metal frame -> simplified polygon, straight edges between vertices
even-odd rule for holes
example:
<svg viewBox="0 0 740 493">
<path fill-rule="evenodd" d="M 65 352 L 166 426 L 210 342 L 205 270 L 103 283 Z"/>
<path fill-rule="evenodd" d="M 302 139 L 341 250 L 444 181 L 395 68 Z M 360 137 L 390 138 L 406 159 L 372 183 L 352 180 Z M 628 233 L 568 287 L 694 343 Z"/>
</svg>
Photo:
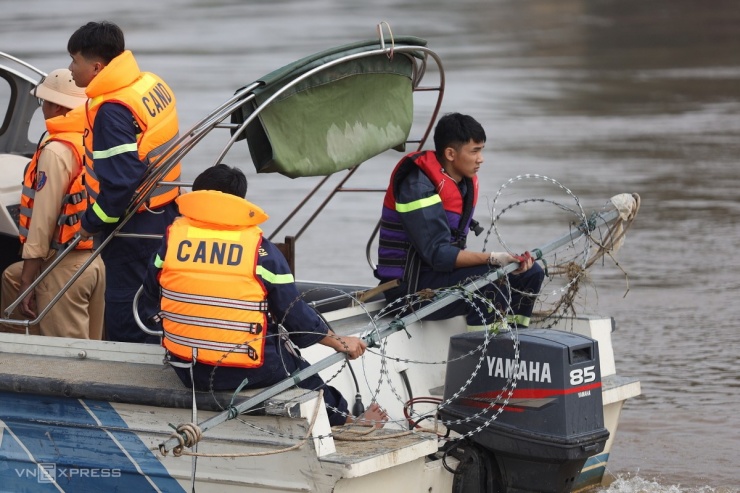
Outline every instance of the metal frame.
<svg viewBox="0 0 740 493">
<path fill-rule="evenodd" d="M 394 46 L 393 41 L 388 47 L 379 24 L 378 28 L 380 48 L 342 57 L 314 68 L 291 81 L 257 107 L 245 121 L 239 125 L 223 122 L 236 111 L 256 98 L 253 90 L 262 85 L 259 81 L 244 87 L 181 135 L 165 152 L 151 163 L 150 170 L 132 199 L 123 218 L 61 290 L 34 320 L 14 320 L 3 318 L 5 324 L 26 326 L 27 334 L 29 326 L 38 323 L 100 253 L 114 236 L 129 236 L 147 238 L 158 238 L 162 235 L 142 235 L 119 232 L 135 213 L 145 204 L 158 185 L 191 186 L 185 182 L 165 182 L 164 178 L 203 138 L 216 128 L 232 130 L 232 135 L 211 165 L 220 163 L 245 129 L 262 111 L 285 92 L 309 77 L 342 63 L 358 59 L 380 55 L 391 57 L 398 55 L 407 56 L 413 60 L 412 79 L 412 92 L 438 92 L 436 104 L 422 137 L 416 140 L 408 140 L 407 143 L 417 143 L 420 150 L 429 136 L 440 109 L 444 91 L 445 78 L 441 59 L 435 52 L 424 46 Z M 347 175 L 331 190 L 329 194 L 300 229 L 295 237 L 299 237 L 338 192 L 381 191 L 375 190 L 345 188 L 344 185 L 358 169 L 359 165 L 349 169 Z M 77 237 L 70 245 L 57 255 L 55 260 L 6 310 L 2 317 L 8 317 L 15 308 L 64 256 L 74 249 L 81 238 Z M 296 207 L 268 238 L 272 238 L 294 217 L 328 180 L 327 175 Z M 427 69 L 427 62 L 431 58 L 439 70 L 439 84 L 435 86 L 420 86 Z M 370 262 L 369 249 L 377 230 L 377 225 L 368 243 L 368 261 Z M 424 53 L 423 59 L 411 54 Z M 137 315 L 136 303 L 132 308 Z"/>
<path fill-rule="evenodd" d="M 7 59 L 20 67 L 13 67 L 3 64 L 0 70 L 0 78 L 6 79 L 11 91 L 6 116 L 14 116 L 13 120 L 6 118 L 0 121 L 0 152 L 27 156 L 31 156 L 36 150 L 36 143 L 28 139 L 29 129 L 33 115 L 39 108 L 36 97 L 29 93 L 37 85 L 37 81 L 15 68 L 22 68 L 39 75 L 41 77 L 46 77 L 46 73 L 31 65 L 7 53 L 0 51 L 0 62 Z M 17 124 L 22 121 L 22 126 Z M 11 126 L 12 122 L 16 126 Z"/>
</svg>

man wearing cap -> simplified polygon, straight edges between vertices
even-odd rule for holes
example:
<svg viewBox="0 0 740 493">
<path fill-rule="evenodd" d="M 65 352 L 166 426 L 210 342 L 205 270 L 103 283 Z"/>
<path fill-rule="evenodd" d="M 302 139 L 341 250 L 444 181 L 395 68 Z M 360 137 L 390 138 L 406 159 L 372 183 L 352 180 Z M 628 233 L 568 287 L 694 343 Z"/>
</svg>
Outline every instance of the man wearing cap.
<svg viewBox="0 0 740 493">
<path fill-rule="evenodd" d="M 86 97 L 83 89 L 76 86 L 68 69 L 59 69 L 48 74 L 32 92 L 40 100 L 48 134 L 40 143 L 24 174 L 20 211 L 19 230 L 23 261 L 10 265 L 2 274 L 2 312 L 15 301 L 51 263 L 59 251 L 67 247 L 79 231 L 80 217 L 87 205 L 83 182 L 82 142 L 84 127 Z M 103 328 L 105 274 L 102 260 L 97 257 L 41 320 L 38 325 L 29 327 L 30 334 L 88 339 L 102 339 Z M 13 314 L 14 318 L 35 319 L 79 269 L 92 253 L 92 241 L 86 240 L 78 243 L 73 251 L 69 252 L 20 303 Z M 18 332 L 18 326 L 5 326 L 2 330 Z"/>
<path fill-rule="evenodd" d="M 86 237 L 98 234 L 102 241 L 111 234 L 130 211 L 133 199 L 140 188 L 143 180 L 159 162 L 160 156 L 178 139 L 179 131 L 175 97 L 168 85 L 156 74 L 141 71 L 131 51 L 125 49 L 124 34 L 116 24 L 104 21 L 87 23 L 76 30 L 69 39 L 67 48 L 72 60 L 69 67 L 78 86 L 85 87 L 89 100 L 86 106 L 85 155 L 86 189 L 93 202 L 82 217 L 81 236 Z M 180 187 L 169 185 L 156 186 L 148 198 L 120 228 L 120 233 L 109 240 L 101 252 L 107 274 L 105 327 L 107 340 L 127 342 L 160 342 L 139 329 L 134 318 L 132 307 L 134 298 L 145 277 L 147 264 L 160 245 L 159 239 L 151 239 L 151 235 L 162 235 L 178 214 L 176 200 Z M 177 182 L 180 176 L 179 162 L 163 177 L 165 182 Z"/>
</svg>

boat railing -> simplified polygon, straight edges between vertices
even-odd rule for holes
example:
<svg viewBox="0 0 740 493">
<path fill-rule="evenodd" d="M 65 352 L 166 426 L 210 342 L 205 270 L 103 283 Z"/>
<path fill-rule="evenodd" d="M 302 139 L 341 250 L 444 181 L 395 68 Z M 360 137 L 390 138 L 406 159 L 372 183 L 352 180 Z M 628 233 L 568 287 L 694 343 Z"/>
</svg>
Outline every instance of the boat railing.
<svg viewBox="0 0 740 493">
<path fill-rule="evenodd" d="M 411 92 L 437 92 L 437 98 L 429 119 L 420 138 L 409 139 L 407 133 L 404 145 L 415 143 L 420 150 L 429 136 L 441 106 L 445 80 L 441 60 L 435 52 L 421 44 L 399 45 L 392 36 L 386 37 L 380 24 L 378 28 L 379 40 L 377 48 L 371 47 L 310 66 L 297 76 L 284 83 L 265 99 L 257 104 L 255 91 L 266 86 L 265 80 L 258 80 L 242 88 L 185 132 L 160 156 L 152 162 L 139 187 L 132 198 L 125 214 L 111 233 L 107 235 L 88 258 L 51 301 L 33 320 L 15 320 L 8 318 L 15 308 L 82 239 L 78 236 L 63 250 L 59 252 L 54 260 L 37 278 L 2 314 L 4 324 L 25 326 L 27 334 L 31 325 L 37 324 L 97 257 L 114 237 L 162 238 L 161 234 L 127 233 L 120 231 L 159 186 L 171 186 L 190 187 L 191 183 L 166 181 L 165 177 L 203 138 L 216 128 L 230 130 L 231 136 L 211 165 L 219 164 L 252 124 L 256 124 L 263 111 L 305 81 L 346 63 L 381 56 L 391 59 L 395 56 L 405 56 L 411 63 Z M 277 243 L 294 270 L 295 242 L 338 192 L 354 192 L 381 191 L 376 189 L 350 188 L 344 186 L 364 160 L 345 167 L 347 174 L 333 189 L 294 236 L 286 236 L 286 243 Z M 306 204 L 326 183 L 332 172 L 327 174 L 291 212 L 268 238 L 272 239 Z M 438 70 L 438 85 L 422 86 L 421 82 L 427 71 L 427 64 L 431 58 Z M 242 121 L 234 122 L 233 114 L 250 105 L 254 108 Z M 379 150 L 373 155 L 378 155 L 394 146 L 390 146 Z M 264 79 L 268 78 L 281 71 L 275 71 Z"/>
</svg>

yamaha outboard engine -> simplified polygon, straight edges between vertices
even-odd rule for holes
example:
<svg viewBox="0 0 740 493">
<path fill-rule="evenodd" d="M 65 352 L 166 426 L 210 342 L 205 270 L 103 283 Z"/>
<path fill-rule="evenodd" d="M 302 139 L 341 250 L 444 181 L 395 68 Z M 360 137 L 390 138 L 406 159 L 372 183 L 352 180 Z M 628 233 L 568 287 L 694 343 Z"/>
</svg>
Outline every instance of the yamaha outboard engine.
<svg viewBox="0 0 740 493">
<path fill-rule="evenodd" d="M 494 492 L 520 493 L 531 492 L 565 493 L 570 491 L 587 458 L 603 451 L 609 433 L 604 426 L 598 347 L 596 340 L 577 334 L 548 329 L 527 329 L 491 336 L 483 358 L 481 352 L 485 336 L 484 332 L 473 332 L 452 337 L 450 341 L 444 398 L 451 401 L 439 411 L 449 428 L 465 437 L 451 453 L 461 460 L 452 490 L 457 493 Z"/>
</svg>

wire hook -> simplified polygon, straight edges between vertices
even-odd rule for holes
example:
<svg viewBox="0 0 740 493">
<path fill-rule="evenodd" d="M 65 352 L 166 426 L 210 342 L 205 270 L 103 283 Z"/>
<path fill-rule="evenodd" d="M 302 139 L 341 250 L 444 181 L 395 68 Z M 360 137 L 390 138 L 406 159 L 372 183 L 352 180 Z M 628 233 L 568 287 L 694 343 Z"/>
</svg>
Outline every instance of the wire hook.
<svg viewBox="0 0 740 493">
<path fill-rule="evenodd" d="M 389 35 L 391 43 L 391 46 L 387 56 L 388 56 L 389 60 L 393 59 L 395 43 L 392 31 L 390 26 L 387 21 L 381 21 L 377 26 L 378 35 L 380 39 L 381 49 L 385 50 L 385 38 L 383 34 L 383 25 L 385 25 L 389 31 Z"/>
</svg>

